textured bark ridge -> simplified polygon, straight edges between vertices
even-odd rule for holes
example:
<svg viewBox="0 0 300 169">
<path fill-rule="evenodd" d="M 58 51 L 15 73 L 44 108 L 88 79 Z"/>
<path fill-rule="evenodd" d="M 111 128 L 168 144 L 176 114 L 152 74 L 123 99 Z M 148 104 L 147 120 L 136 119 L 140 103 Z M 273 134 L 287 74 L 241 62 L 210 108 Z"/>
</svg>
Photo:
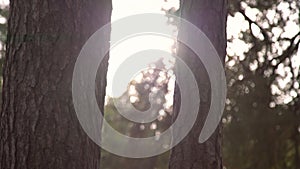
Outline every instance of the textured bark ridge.
<svg viewBox="0 0 300 169">
<path fill-rule="evenodd" d="M 110 21 L 112 7 L 110 0 L 31 0 L 22 1 L 18 0 L 11 0 L 7 48 L 4 72 L 3 101 L 0 122 L 1 135 L 0 140 L 0 169 L 76 169 L 95 169 L 100 167 L 100 148 L 89 139 L 80 126 L 73 107 L 71 89 L 72 73 L 76 59 L 85 41 L 99 28 Z M 99 71 L 100 75 L 99 92 L 100 92 L 99 105 L 103 105 L 105 92 L 107 60 L 102 63 Z"/>
<path fill-rule="evenodd" d="M 206 70 L 201 62 L 190 49 L 183 44 L 179 44 L 178 54 L 189 66 L 196 77 L 199 88 L 201 103 L 199 106 L 199 113 L 196 122 L 187 137 L 180 143 L 172 149 L 169 165 L 169 169 L 222 169 L 221 146 L 221 127 L 219 126 L 212 136 L 207 141 L 201 144 L 197 142 L 210 106 L 210 85 L 208 76 Z M 202 30 L 210 40 L 216 49 L 223 63 L 225 59 L 226 47 L 226 19 L 227 15 L 226 4 L 226 0 L 181 0 L 181 17 L 188 20 Z M 175 87 L 174 106 L 174 111 L 175 117 L 178 112 L 180 107 L 180 95 L 178 87 Z M 191 31 L 188 36 L 193 36 Z M 184 32 L 181 32 L 179 27 L 179 34 Z M 186 100 L 190 98 L 182 98 Z"/>
</svg>

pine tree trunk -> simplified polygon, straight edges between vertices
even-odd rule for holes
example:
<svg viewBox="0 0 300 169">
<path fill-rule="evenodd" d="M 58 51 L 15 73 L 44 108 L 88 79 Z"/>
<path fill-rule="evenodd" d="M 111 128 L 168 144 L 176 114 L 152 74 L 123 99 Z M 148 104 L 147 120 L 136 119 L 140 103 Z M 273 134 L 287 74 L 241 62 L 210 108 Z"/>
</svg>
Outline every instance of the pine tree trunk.
<svg viewBox="0 0 300 169">
<path fill-rule="evenodd" d="M 191 69 L 195 76 L 199 87 L 200 98 L 199 113 L 193 128 L 183 141 L 172 149 L 169 165 L 169 169 L 222 169 L 221 144 L 221 127 L 219 126 L 212 136 L 207 141 L 201 144 L 197 142 L 210 106 L 210 85 L 208 76 L 204 67 L 200 60 L 197 57 L 191 50 L 182 44 L 179 43 L 178 56 L 184 56 L 183 59 Z M 226 50 L 226 21 L 227 15 L 226 4 L 227 6 L 226 0 L 181 0 L 181 17 L 189 21 L 202 30 L 210 40 L 216 49 L 223 63 L 224 63 Z M 178 87 L 175 87 L 174 106 L 174 113 L 176 117 L 180 107 L 180 92 Z M 189 32 L 189 36 L 193 36 L 193 32 Z M 179 34 L 183 33 L 179 27 Z"/>
<path fill-rule="evenodd" d="M 3 101 L 0 122 L 1 135 L 0 140 L 0 169 L 7 169 L 85 169 L 100 169 L 100 148 L 88 138 L 82 129 L 76 117 L 72 102 L 71 84 L 74 65 L 77 57 L 85 41 L 99 28 L 110 21 L 112 7 L 110 0 L 84 0 L 80 1 L 62 0 L 28 0 L 24 1 L 16 0 L 10 0 L 10 15 L 8 23 L 8 36 L 6 58 L 4 71 Z M 105 92 L 107 62 L 104 62 L 99 71 L 101 75 L 99 105 L 103 105 Z M 99 106 L 102 111 L 104 106 Z"/>
</svg>

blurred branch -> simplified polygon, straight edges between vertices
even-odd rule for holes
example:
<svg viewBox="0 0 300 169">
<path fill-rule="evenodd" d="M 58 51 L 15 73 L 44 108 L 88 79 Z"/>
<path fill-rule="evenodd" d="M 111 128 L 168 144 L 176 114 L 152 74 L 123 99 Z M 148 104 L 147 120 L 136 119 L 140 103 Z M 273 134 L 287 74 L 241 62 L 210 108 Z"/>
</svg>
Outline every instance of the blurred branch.
<svg viewBox="0 0 300 169">
<path fill-rule="evenodd" d="M 268 48 L 269 48 L 272 42 L 269 37 L 267 31 L 264 29 L 256 22 L 251 19 L 246 15 L 245 10 L 240 7 L 239 6 L 238 12 L 242 14 L 242 15 L 249 24 L 249 28 L 252 36 L 255 40 L 254 44 L 258 43 L 257 39 L 253 33 L 251 26 L 251 24 L 255 24 L 260 30 L 264 38 L 263 42 L 265 43 L 265 48 L 266 46 L 265 53 L 265 57 L 267 57 Z M 257 71 L 261 73 L 265 70 L 265 66 L 260 67 L 263 69 L 258 68 L 258 70 Z M 255 44 L 254 46 L 256 46 Z"/>
<path fill-rule="evenodd" d="M 295 45 L 294 42 L 296 39 L 300 34 L 300 32 L 298 32 L 295 36 L 290 39 L 290 46 L 285 50 L 281 56 L 274 58 L 269 62 L 271 62 L 276 59 L 276 60 L 279 59 L 278 63 L 274 66 L 274 70 L 278 68 L 279 64 L 283 62 L 286 59 L 292 55 L 294 51 L 298 49 L 300 42 L 300 38 L 296 43 Z"/>
<path fill-rule="evenodd" d="M 244 10 L 240 8 L 238 11 L 241 13 L 248 22 L 249 23 L 249 27 L 252 33 L 251 24 L 255 24 L 261 31 L 263 35 L 264 39 L 266 42 L 270 42 L 269 36 L 268 35 L 266 31 L 256 22 L 252 20 L 245 14 L 245 10 Z"/>
</svg>

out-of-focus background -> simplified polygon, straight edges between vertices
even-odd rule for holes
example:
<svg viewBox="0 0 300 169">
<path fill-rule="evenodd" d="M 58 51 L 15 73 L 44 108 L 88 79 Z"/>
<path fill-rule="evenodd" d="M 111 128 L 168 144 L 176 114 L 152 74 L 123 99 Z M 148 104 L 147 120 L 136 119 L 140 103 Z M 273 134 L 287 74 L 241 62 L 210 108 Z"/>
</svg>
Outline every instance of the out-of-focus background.
<svg viewBox="0 0 300 169">
<path fill-rule="evenodd" d="M 227 39 L 227 53 L 225 66 L 228 86 L 228 93 L 224 115 L 222 119 L 223 127 L 223 157 L 224 167 L 228 169 L 300 169 L 300 101 L 299 97 L 300 91 L 300 45 L 300 1 L 290 0 L 228 0 Z M 174 58 L 156 58 L 149 61 L 148 68 L 137 74 L 125 88 L 123 92 L 114 95 L 111 91 L 112 78 L 118 67 L 122 62 L 120 55 L 130 54 L 129 48 L 138 46 L 147 46 L 154 42 L 166 50 L 176 53 L 176 44 L 174 40 L 157 39 L 157 37 L 146 36 L 130 40 L 111 53 L 109 64 L 107 94 L 106 99 L 105 118 L 113 127 L 122 133 L 134 137 L 142 137 L 155 136 L 159 139 L 159 135 L 171 125 L 174 84 L 175 79 L 173 72 Z M 149 12 L 178 15 L 179 4 L 178 0 L 113 0 L 113 8 L 112 21 L 134 14 Z M 168 162 L 168 152 L 159 156 L 145 159 L 131 159 L 118 157 L 103 150 L 102 156 L 101 169 L 114 169 L 118 168 L 127 169 L 137 168 L 150 169 L 166 169 Z M 155 98 L 158 117 L 156 121 L 145 124 L 137 124 L 127 120 L 119 114 L 113 103 L 113 98 L 118 99 L 125 105 L 133 104 L 138 110 L 146 110 L 151 106 L 148 98 L 150 94 Z M 9 7 L 9 1 L 1 1 L 0 10 L 0 68 L 1 76 L 5 50 L 6 30 Z M 166 17 L 166 23 L 165 28 L 177 33 L 177 22 L 171 17 Z M 112 34 L 119 29 L 112 27 Z M 2 86 L 2 76 L 0 82 Z"/>
</svg>

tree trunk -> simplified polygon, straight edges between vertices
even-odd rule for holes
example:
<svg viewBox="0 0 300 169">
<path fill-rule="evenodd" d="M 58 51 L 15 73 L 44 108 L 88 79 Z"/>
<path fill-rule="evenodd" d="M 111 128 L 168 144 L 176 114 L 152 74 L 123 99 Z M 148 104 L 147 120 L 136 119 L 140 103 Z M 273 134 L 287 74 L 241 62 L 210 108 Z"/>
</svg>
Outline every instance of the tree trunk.
<svg viewBox="0 0 300 169">
<path fill-rule="evenodd" d="M 81 1 L 59 0 L 30 0 L 24 1 L 10 0 L 10 15 L 8 23 L 8 36 L 6 56 L 4 71 L 3 100 L 0 122 L 1 135 L 0 142 L 0 169 L 65 169 L 69 168 L 88 169 L 95 169 L 100 167 L 100 148 L 88 138 L 81 128 L 73 107 L 71 87 L 73 69 L 77 57 L 85 41 L 99 28 L 110 21 L 112 7 L 110 0 L 87 0 Z M 101 77 L 99 105 L 103 111 L 106 81 L 107 59 L 99 70 Z"/>
<path fill-rule="evenodd" d="M 178 53 L 178 57 L 185 56 L 181 59 L 186 62 L 194 74 L 198 84 L 201 101 L 199 107 L 199 112 L 195 123 L 192 129 L 186 137 L 176 146 L 172 149 L 170 158 L 169 167 L 171 169 L 222 169 L 221 146 L 221 127 L 219 126 L 212 136 L 207 141 L 201 144 L 197 142 L 206 118 L 210 105 L 210 85 L 208 75 L 203 65 L 196 55 L 188 48 L 184 44 L 179 44 Z M 226 0 L 181 0 L 181 17 L 189 21 L 203 31 L 210 40 L 216 49 L 223 63 L 224 63 L 226 51 L 226 24 L 227 12 L 226 7 L 227 3 Z M 174 104 L 174 115 L 177 116 L 180 106 L 180 94 L 179 89 L 176 85 L 175 89 Z M 189 32 L 189 36 L 193 36 L 193 32 Z M 179 35 L 182 33 L 179 27 Z"/>
</svg>

